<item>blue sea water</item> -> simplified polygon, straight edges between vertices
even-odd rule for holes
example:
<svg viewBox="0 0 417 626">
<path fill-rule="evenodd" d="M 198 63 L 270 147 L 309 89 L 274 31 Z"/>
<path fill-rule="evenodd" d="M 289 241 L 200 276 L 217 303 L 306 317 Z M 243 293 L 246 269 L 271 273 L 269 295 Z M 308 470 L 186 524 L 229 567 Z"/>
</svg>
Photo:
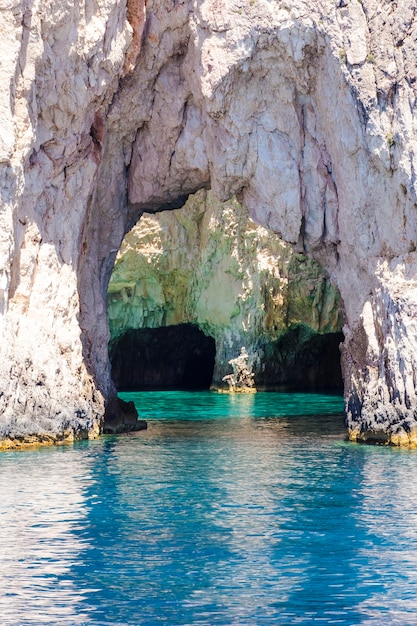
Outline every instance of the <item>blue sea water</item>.
<svg viewBox="0 0 417 626">
<path fill-rule="evenodd" d="M 0 454 L 0 624 L 62 624 L 167 625 L 252 625 L 333 624 L 400 625 L 417 624 L 417 452 L 352 444 L 345 440 L 340 396 L 263 393 L 245 396 L 208 393 L 152 392 L 122 395 L 136 401 L 142 418 L 149 420 L 148 431 L 128 435 L 110 436 L 69 446 Z"/>
</svg>

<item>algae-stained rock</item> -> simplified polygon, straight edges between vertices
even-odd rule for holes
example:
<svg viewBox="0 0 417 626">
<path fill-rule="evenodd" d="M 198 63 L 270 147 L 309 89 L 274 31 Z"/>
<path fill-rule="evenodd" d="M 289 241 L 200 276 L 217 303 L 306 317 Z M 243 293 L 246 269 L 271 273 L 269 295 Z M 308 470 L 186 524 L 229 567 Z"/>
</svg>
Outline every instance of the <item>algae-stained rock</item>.
<svg viewBox="0 0 417 626">
<path fill-rule="evenodd" d="M 244 207 L 234 198 L 222 204 L 211 192 L 202 190 L 189 198 L 184 207 L 178 210 L 143 216 L 136 226 L 126 235 L 117 258 L 108 290 L 108 308 L 112 345 L 122 345 L 119 337 L 131 329 L 154 328 L 184 324 L 196 325 L 216 341 L 216 359 L 213 384 L 218 386 L 230 371 L 229 361 L 238 355 L 242 346 L 246 346 L 259 385 L 284 384 L 287 379 L 283 370 L 279 374 L 271 367 L 265 369 L 265 358 L 275 359 L 271 346 L 291 328 L 303 325 L 309 329 L 309 335 L 339 332 L 342 326 L 341 302 L 337 291 L 317 263 L 294 250 L 269 229 L 255 224 Z M 288 365 L 294 371 L 298 368 L 302 379 L 303 359 L 294 357 Z M 300 346 L 306 350 L 307 339 L 300 334 Z M 120 385 L 119 366 L 113 360 L 117 380 Z M 137 368 L 143 367 L 139 354 Z"/>
</svg>

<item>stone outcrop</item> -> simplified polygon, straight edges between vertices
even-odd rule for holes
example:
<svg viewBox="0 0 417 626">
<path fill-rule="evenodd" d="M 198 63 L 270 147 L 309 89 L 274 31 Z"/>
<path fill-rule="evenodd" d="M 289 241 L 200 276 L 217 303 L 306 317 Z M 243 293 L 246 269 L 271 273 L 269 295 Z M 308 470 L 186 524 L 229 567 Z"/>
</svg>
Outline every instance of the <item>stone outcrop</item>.
<svg viewBox="0 0 417 626">
<path fill-rule="evenodd" d="M 414 4 L 405 0 L 312 0 L 170 2 L 163 0 L 113 3 L 107 0 L 80 2 L 3 0 L 0 5 L 0 25 L 5 53 L 1 68 L 0 139 L 0 292 L 1 296 L 0 401 L 2 437 L 27 437 L 43 433 L 75 437 L 101 430 L 105 406 L 113 395 L 107 352 L 106 290 L 114 259 L 123 237 L 145 211 L 180 207 L 189 194 L 208 187 L 222 202 L 236 195 L 257 223 L 271 229 L 321 263 L 341 292 L 345 315 L 343 361 L 347 425 L 352 438 L 414 445 L 417 441 L 416 318 L 417 222 L 415 122 L 417 64 L 416 11 Z"/>
<path fill-rule="evenodd" d="M 83 330 L 87 320 L 106 309 L 99 287 L 93 204 L 105 130 L 105 114 L 126 70 L 125 64 L 135 42 L 125 5 L 102 0 L 85 2 L 4 0 L 0 4 L 0 29 L 3 39 L 0 104 L 0 185 L 1 201 L 0 224 L 0 321 L 1 332 L 0 363 L 0 438 L 17 443 L 29 441 L 33 435 L 48 440 L 71 440 L 95 435 L 100 431 L 109 384 L 105 376 L 97 374 L 94 364 L 95 348 Z M 106 344 L 106 329 L 104 324 L 96 333 L 98 344 Z"/>
<path fill-rule="evenodd" d="M 116 261 L 108 291 L 108 311 L 111 336 L 113 375 L 119 385 L 126 387 L 121 374 L 123 360 L 130 362 L 123 369 L 130 382 L 132 369 L 136 370 L 136 388 L 149 387 L 150 379 L 146 367 L 146 346 L 140 349 L 140 334 L 129 333 L 129 340 L 119 339 L 129 330 L 193 324 L 215 340 L 216 352 L 213 380 L 214 387 L 228 386 L 221 382 L 231 371 L 229 361 L 238 355 L 242 346 L 247 347 L 257 386 L 268 387 L 289 384 L 297 379 L 298 385 L 309 385 L 304 366 L 308 361 L 308 345 L 316 334 L 336 333 L 343 328 L 340 297 L 318 264 L 295 250 L 271 231 L 254 223 L 245 208 L 234 198 L 221 204 L 210 191 L 201 190 L 189 198 L 183 208 L 144 216 L 124 239 Z M 163 342 L 159 360 L 168 384 L 172 386 L 171 374 L 176 368 L 164 352 L 170 347 Z M 283 339 L 290 328 L 294 330 L 291 363 L 275 350 L 286 341 L 286 352 L 290 341 Z M 321 386 L 334 387 L 332 376 L 323 376 Z M 155 384 L 160 388 L 162 383 L 155 372 Z M 340 337 L 333 342 L 337 355 Z M 176 342 L 171 349 L 178 355 L 179 347 Z M 149 333 L 142 333 L 142 337 L 149 344 Z M 130 347 L 136 351 L 137 357 L 129 356 Z"/>
</svg>

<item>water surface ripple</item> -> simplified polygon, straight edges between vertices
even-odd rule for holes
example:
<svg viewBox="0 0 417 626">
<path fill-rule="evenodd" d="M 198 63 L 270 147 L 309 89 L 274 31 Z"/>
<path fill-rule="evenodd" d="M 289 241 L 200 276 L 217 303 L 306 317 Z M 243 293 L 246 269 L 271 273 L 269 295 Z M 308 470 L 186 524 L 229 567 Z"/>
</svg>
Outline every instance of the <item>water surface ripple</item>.
<svg viewBox="0 0 417 626">
<path fill-rule="evenodd" d="M 21 626 L 51 624 L 178 625 L 270 625 L 314 624 L 417 625 L 417 486 L 413 478 L 417 473 L 417 452 L 349 444 L 344 438 L 340 398 L 331 396 L 272 394 L 238 396 L 204 393 L 132 393 L 143 418 L 150 420 L 148 431 L 62 447 L 0 454 L 0 623 Z"/>
</svg>

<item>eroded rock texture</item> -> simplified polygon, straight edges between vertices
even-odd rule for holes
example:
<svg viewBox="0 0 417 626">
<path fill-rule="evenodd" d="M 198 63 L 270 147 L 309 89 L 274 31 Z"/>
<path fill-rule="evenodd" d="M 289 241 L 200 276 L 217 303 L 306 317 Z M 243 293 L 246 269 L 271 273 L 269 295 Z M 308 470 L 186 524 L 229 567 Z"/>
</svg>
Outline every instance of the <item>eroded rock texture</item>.
<svg viewBox="0 0 417 626">
<path fill-rule="evenodd" d="M 34 434 L 46 441 L 78 438 L 97 433 L 101 426 L 108 383 L 102 372 L 98 376 L 95 366 L 95 348 L 84 331 L 87 320 L 105 310 L 98 281 L 97 250 L 94 232 L 98 221 L 93 208 L 97 173 L 102 153 L 106 111 L 124 73 L 126 60 L 133 51 L 134 40 L 124 4 L 103 0 L 82 2 L 6 0 L 0 3 L 0 29 L 3 43 L 0 103 L 0 183 L 1 201 L 0 224 L 0 305 L 1 319 L 0 376 L 0 437 L 13 441 L 31 441 Z M 106 345 L 106 327 L 97 327 L 93 342 Z"/>
<path fill-rule="evenodd" d="M 145 210 L 179 207 L 188 194 L 207 187 L 222 201 L 236 195 L 259 224 L 267 226 L 314 257 L 326 268 L 343 297 L 345 314 L 344 371 L 348 429 L 352 437 L 403 443 L 417 442 L 416 320 L 417 220 L 415 132 L 416 71 L 416 7 L 407 0 L 314 0 L 257 0 L 149 1 L 145 9 L 138 0 L 127 3 L 5 0 L 0 5 L 0 25 L 7 57 L 1 68 L 1 238 L 2 340 L 0 361 L 2 436 L 46 432 L 78 434 L 99 429 L 105 405 L 114 392 L 109 376 L 105 295 L 113 262 L 123 236 Z"/>
<path fill-rule="evenodd" d="M 242 345 L 247 348 L 257 387 L 285 386 L 335 388 L 338 370 L 340 390 L 340 337 L 326 337 L 330 333 L 337 333 L 343 328 L 340 297 L 316 262 L 298 253 L 270 230 L 254 223 L 249 217 L 247 210 L 233 198 L 223 203 L 218 202 L 211 191 L 201 190 L 188 198 L 183 208 L 144 216 L 125 237 L 118 255 L 109 285 L 108 302 L 113 370 L 113 377 L 119 386 L 126 387 L 121 374 L 122 349 L 130 364 L 124 370 L 131 381 L 130 369 L 144 370 L 149 333 L 127 333 L 132 340 L 120 339 L 127 331 L 193 324 L 215 340 L 216 358 L 212 381 L 208 379 L 207 386 L 226 386 L 222 378 L 231 372 L 229 361 L 239 355 Z M 179 354 L 173 327 L 162 343 L 159 359 L 159 369 L 164 371 L 168 382 L 173 364 L 167 365 L 167 349 Z M 335 359 L 320 353 L 329 342 L 334 348 Z M 149 376 L 141 382 L 137 377 L 137 388 L 150 385 Z M 328 373 L 319 365 L 322 360 L 329 361 Z M 167 342 L 169 336 L 176 342 L 170 347 Z M 161 383 L 157 374 L 154 383 L 160 387 Z M 137 350 L 136 360 L 130 352 Z M 142 347 L 140 337 L 147 341 Z M 283 338 L 291 328 L 290 336 Z"/>
</svg>

